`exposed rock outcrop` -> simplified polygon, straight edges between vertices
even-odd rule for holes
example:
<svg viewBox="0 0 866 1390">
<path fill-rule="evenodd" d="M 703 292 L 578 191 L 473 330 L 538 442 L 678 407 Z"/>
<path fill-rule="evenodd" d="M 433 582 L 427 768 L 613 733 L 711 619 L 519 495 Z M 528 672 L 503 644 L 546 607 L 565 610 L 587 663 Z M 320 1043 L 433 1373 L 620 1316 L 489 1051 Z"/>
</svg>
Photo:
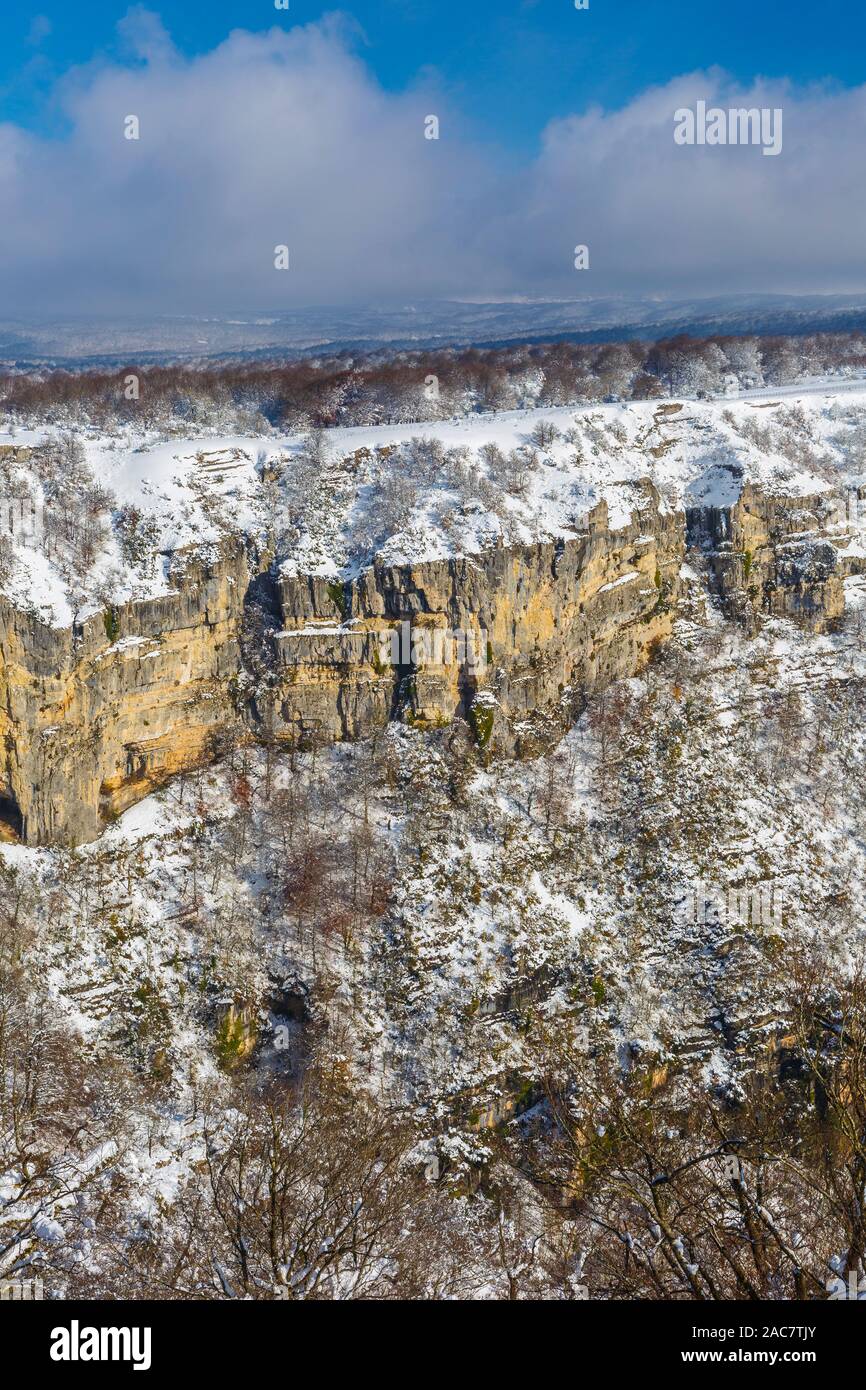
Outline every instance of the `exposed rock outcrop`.
<svg viewBox="0 0 866 1390">
<path fill-rule="evenodd" d="M 264 734 L 278 741 L 356 739 L 382 727 L 404 705 L 414 719 L 441 722 L 469 712 L 479 690 L 492 690 L 503 741 L 513 722 L 572 703 L 594 686 L 634 672 L 670 630 L 683 544 L 682 516 L 662 510 L 655 490 L 647 483 L 629 523 L 611 529 L 605 503 L 595 508 L 574 538 L 484 551 L 472 556 L 394 567 L 376 565 L 345 586 L 312 576 L 274 578 L 238 539 L 208 563 L 192 559 L 177 576 L 176 591 L 157 600 L 127 604 L 68 630 L 51 629 L 0 600 L 0 817 L 29 843 L 88 841 L 109 820 L 173 774 L 208 761 L 228 739 Z"/>
<path fill-rule="evenodd" d="M 320 582 L 285 580 L 280 587 L 286 626 L 279 639 L 282 671 L 280 723 L 304 728 L 311 717 L 329 738 L 353 737 L 388 718 L 402 687 L 415 717 L 432 723 L 467 714 L 479 689 L 493 690 L 503 738 L 510 725 L 540 711 L 553 714 L 564 700 L 570 711 L 588 690 L 639 670 L 653 644 L 668 635 L 676 599 L 678 571 L 684 551 L 682 515 L 661 510 L 657 491 L 647 483 L 639 506 L 625 528 L 612 530 L 604 502 L 587 515 L 585 529 L 574 538 L 487 550 L 478 555 L 397 567 L 374 566 L 338 595 Z M 413 641 L 409 652 L 402 624 L 410 624 Z M 331 623 L 345 620 L 339 629 L 320 627 L 330 617 Z"/>
<path fill-rule="evenodd" d="M 537 715 L 554 724 L 570 722 L 592 689 L 635 673 L 671 631 L 686 540 L 703 547 L 722 598 L 752 621 L 761 611 L 787 615 L 818 629 L 843 609 L 842 583 L 834 549 L 802 523 L 816 499 L 768 498 L 747 484 L 731 508 L 690 508 L 688 518 L 663 506 L 654 487 L 646 480 L 637 490 L 628 522 L 614 526 L 602 501 L 570 538 L 488 549 L 463 557 L 392 566 L 376 563 L 350 583 L 313 576 L 279 576 L 238 537 L 209 561 L 177 556 L 173 593 L 95 615 L 73 629 L 51 629 L 0 600 L 0 823 L 29 843 L 80 843 L 95 838 L 105 823 L 172 775 L 212 760 L 229 740 L 263 736 L 280 743 L 356 739 L 376 731 L 398 714 L 433 725 L 466 716 L 480 744 L 516 750 Z"/>
<path fill-rule="evenodd" d="M 755 631 L 761 614 L 790 618 L 814 631 L 822 631 L 844 611 L 843 569 L 835 546 L 822 535 L 827 513 L 826 496 L 789 496 L 766 493 L 749 482 L 744 484 L 736 501 L 732 505 L 687 507 L 686 517 L 689 546 L 699 549 L 708 563 L 713 582 L 729 612 Z"/>
<path fill-rule="evenodd" d="M 168 776 L 209 756 L 213 736 L 238 721 L 234 695 L 240 667 L 240 615 L 251 574 L 243 547 L 239 544 L 227 548 L 215 563 L 189 562 L 171 595 L 94 615 L 75 628 L 52 629 L 0 599 L 0 735 L 4 757 L 0 769 L 0 796 L 18 809 L 22 838 L 31 843 L 80 842 L 95 838 L 104 823 Z"/>
</svg>

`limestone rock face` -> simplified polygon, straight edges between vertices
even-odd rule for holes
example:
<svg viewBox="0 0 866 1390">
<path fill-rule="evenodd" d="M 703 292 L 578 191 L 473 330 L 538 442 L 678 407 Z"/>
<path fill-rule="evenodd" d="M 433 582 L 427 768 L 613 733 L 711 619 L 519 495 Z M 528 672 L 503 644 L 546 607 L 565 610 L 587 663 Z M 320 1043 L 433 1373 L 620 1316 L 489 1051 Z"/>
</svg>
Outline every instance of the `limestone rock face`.
<svg viewBox="0 0 866 1390">
<path fill-rule="evenodd" d="M 81 843 L 95 838 L 106 822 L 171 776 L 211 760 L 229 740 L 263 736 L 277 743 L 357 739 L 382 728 L 397 715 L 432 725 L 465 716 L 484 746 L 493 739 L 504 754 L 520 748 L 524 729 L 535 715 L 568 724 L 591 690 L 635 673 L 671 631 L 686 540 L 685 516 L 663 506 L 653 485 L 641 483 L 627 524 L 614 526 L 602 501 L 570 538 L 486 549 L 476 555 L 394 566 L 375 564 L 350 583 L 310 575 L 278 576 L 238 538 L 209 562 L 180 556 L 173 593 L 96 615 L 71 630 L 52 630 L 0 601 L 0 824 L 29 843 Z M 721 588 L 745 581 L 743 555 L 752 552 L 752 572 L 768 607 L 813 623 L 812 603 L 826 616 L 836 612 L 838 577 L 823 550 L 803 551 L 793 517 L 747 490 L 729 516 L 700 520 L 715 542 Z"/>
<path fill-rule="evenodd" d="M 317 729 L 326 738 L 355 737 L 385 723 L 402 700 L 416 719 L 437 724 L 468 713 L 478 690 L 493 690 L 498 710 L 506 723 L 570 705 L 595 686 L 635 672 L 646 660 L 651 646 L 669 635 L 684 544 L 682 514 L 661 511 L 656 490 L 648 483 L 643 486 L 641 504 L 625 527 L 612 531 L 604 502 L 587 517 L 585 530 L 571 539 L 489 549 L 478 555 L 393 567 L 376 564 L 340 593 L 286 579 L 279 585 L 285 626 L 278 639 L 281 669 L 278 733 L 294 724 L 300 734 Z"/>
<path fill-rule="evenodd" d="M 20 818 L 19 834 L 29 843 L 82 842 L 95 838 L 106 821 L 172 774 L 205 758 L 213 734 L 238 720 L 232 697 L 240 666 L 240 614 L 250 577 L 243 546 L 237 545 L 211 565 L 188 564 L 175 594 L 96 615 L 72 629 L 50 629 L 0 600 L 0 734 L 4 759 L 0 765 L 0 800 Z"/>
<path fill-rule="evenodd" d="M 707 558 L 716 588 L 731 613 L 753 630 L 761 613 L 790 618 L 818 633 L 844 612 L 843 570 L 836 547 L 822 534 L 827 504 L 821 495 L 795 497 L 765 493 L 758 487 L 746 482 L 736 503 L 728 507 L 700 507 L 687 509 L 688 542 Z"/>
</svg>

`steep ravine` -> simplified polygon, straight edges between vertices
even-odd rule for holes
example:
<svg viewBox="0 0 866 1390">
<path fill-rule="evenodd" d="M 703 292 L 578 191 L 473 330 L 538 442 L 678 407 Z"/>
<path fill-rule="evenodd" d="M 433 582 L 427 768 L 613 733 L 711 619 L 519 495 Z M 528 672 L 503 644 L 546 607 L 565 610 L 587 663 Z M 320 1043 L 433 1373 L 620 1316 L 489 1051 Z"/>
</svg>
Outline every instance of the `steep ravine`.
<svg viewBox="0 0 866 1390">
<path fill-rule="evenodd" d="M 0 600 L 0 814 L 7 831 L 32 844 L 85 842 L 96 838 L 105 823 L 174 774 L 217 757 L 227 740 L 267 735 L 278 742 L 354 739 L 370 734 L 397 714 L 432 724 L 466 715 L 481 742 L 506 754 L 519 749 L 532 718 L 570 722 L 589 691 L 636 672 L 670 633 L 678 596 L 678 575 L 688 542 L 704 546 L 723 597 L 760 608 L 767 592 L 781 593 L 770 608 L 814 625 L 841 612 L 841 582 L 825 557 L 816 574 L 788 566 L 779 551 L 791 538 L 778 523 L 776 507 L 754 490 L 724 515 L 686 515 L 663 508 L 653 485 L 642 483 L 643 500 L 624 527 L 611 527 L 606 503 L 599 503 L 572 538 L 490 549 L 464 557 L 391 567 L 375 564 L 349 584 L 312 576 L 278 577 L 239 540 L 226 542 L 217 561 L 188 561 L 169 596 L 94 615 L 75 629 L 51 629 Z M 467 633 L 473 660 L 445 638 Z M 744 576 L 744 552 L 753 555 Z"/>
</svg>

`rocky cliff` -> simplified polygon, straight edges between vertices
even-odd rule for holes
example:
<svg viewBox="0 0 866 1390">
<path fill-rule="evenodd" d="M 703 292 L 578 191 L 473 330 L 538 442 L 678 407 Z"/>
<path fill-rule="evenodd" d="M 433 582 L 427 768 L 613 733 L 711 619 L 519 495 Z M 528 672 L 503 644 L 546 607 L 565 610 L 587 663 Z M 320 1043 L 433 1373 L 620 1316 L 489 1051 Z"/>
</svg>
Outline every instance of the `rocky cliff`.
<svg viewBox="0 0 866 1390">
<path fill-rule="evenodd" d="M 209 565 L 190 563 L 178 577 L 178 587 L 170 596 L 97 614 L 72 629 L 51 629 L 0 601 L 0 735 L 3 745 L 0 797 L 6 823 L 29 843 L 80 842 L 95 838 L 104 822 L 170 775 L 207 757 L 215 733 L 236 723 L 237 715 L 232 696 L 240 663 L 239 620 L 250 576 L 244 548 L 237 544 Z"/>
<path fill-rule="evenodd" d="M 822 631 L 844 611 L 843 567 L 836 548 L 824 532 L 832 511 L 826 495 L 792 496 L 766 493 L 751 483 L 744 483 L 736 503 L 723 507 L 706 506 L 686 508 L 688 544 L 707 561 L 712 583 L 730 613 L 754 630 L 762 614 L 789 618 L 815 631 Z"/>
<path fill-rule="evenodd" d="M 570 709 L 589 689 L 640 669 L 653 644 L 669 634 L 684 546 L 682 516 L 660 509 L 658 494 L 648 482 L 627 526 L 612 530 L 604 502 L 587 515 L 584 530 L 571 539 L 487 550 L 478 555 L 397 567 L 373 566 L 354 583 L 337 589 L 320 581 L 283 580 L 278 589 L 284 629 L 276 637 L 281 673 L 276 731 L 319 732 L 328 738 L 355 737 L 381 724 L 404 701 L 414 719 L 438 723 L 471 713 L 483 691 L 502 739 L 514 724 L 537 712 L 553 713 L 565 702 Z"/>
<path fill-rule="evenodd" d="M 643 482 L 626 524 L 614 526 L 602 501 L 567 539 L 488 549 L 462 557 L 395 566 L 375 564 L 350 583 L 309 576 L 280 576 L 238 537 L 209 561 L 177 556 L 171 594 L 98 614 L 72 629 L 50 629 L 0 600 L 0 817 L 7 831 L 30 843 L 81 843 L 95 838 L 106 822 L 174 774 L 208 762 L 229 740 L 263 736 L 280 743 L 353 739 L 368 735 L 398 715 L 430 725 L 465 716 L 482 746 L 518 750 L 534 717 L 567 723 L 591 690 L 637 671 L 671 629 L 686 541 L 702 545 L 723 598 L 749 613 L 770 610 L 817 626 L 841 612 L 842 589 L 832 546 L 803 537 L 803 499 L 768 499 L 747 485 L 734 508 L 681 513 L 664 508 L 653 485 Z"/>
<path fill-rule="evenodd" d="M 670 630 L 683 544 L 682 516 L 660 509 L 657 493 L 646 483 L 628 525 L 613 529 L 602 502 L 572 539 L 486 550 L 478 555 L 396 567 L 375 565 L 351 583 L 339 584 L 310 576 L 277 578 L 239 539 L 209 562 L 179 558 L 172 594 L 97 614 L 72 629 L 51 629 L 0 601 L 0 813 L 7 830 L 30 843 L 83 842 L 94 838 L 106 822 L 172 775 L 212 759 L 227 739 L 264 735 L 281 742 L 359 738 L 383 726 L 402 709 L 414 720 L 440 723 L 462 714 L 471 718 L 480 742 L 514 743 L 510 728 L 530 714 L 570 709 L 587 689 L 635 671 Z"/>
</svg>

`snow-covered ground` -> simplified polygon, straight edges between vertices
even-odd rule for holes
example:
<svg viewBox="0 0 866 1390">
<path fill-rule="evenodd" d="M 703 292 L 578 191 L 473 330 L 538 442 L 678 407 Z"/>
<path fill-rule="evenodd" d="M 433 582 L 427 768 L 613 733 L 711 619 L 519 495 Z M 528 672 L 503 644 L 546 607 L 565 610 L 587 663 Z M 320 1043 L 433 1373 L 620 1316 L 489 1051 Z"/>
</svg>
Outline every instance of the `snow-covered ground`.
<svg viewBox="0 0 866 1390">
<path fill-rule="evenodd" d="M 170 586 L 170 557 L 181 549 L 211 549 L 227 534 L 241 532 L 262 541 L 270 530 L 281 536 L 283 564 L 295 571 L 350 577 L 376 554 L 393 563 L 476 552 L 485 546 L 572 534 L 587 510 L 606 499 L 613 525 L 624 525 L 636 500 L 628 485 L 649 476 L 661 492 L 665 506 L 733 501 L 743 479 L 791 495 L 850 489 L 862 477 L 866 433 L 866 391 L 861 383 L 835 383 L 757 392 L 726 400 L 634 403 L 519 411 L 416 424 L 327 430 L 318 453 L 310 459 L 309 441 L 301 437 L 200 436 L 168 439 L 151 434 L 81 436 L 88 469 L 97 485 L 106 489 L 105 532 L 94 556 L 76 562 L 31 539 L 20 544 L 2 591 L 58 627 L 107 604 L 165 593 Z M 148 553 L 134 561 L 122 550 L 118 529 L 122 509 L 134 509 L 152 529 Z M 58 437 L 58 431 L 17 429 L 0 433 L 0 445 L 42 446 Z M 37 505 L 44 503 L 45 480 L 21 464 L 0 485 L 7 493 L 12 480 L 31 488 Z M 548 423 L 558 432 L 550 443 L 534 443 L 537 428 Z M 413 445 L 412 441 L 436 441 L 435 453 Z M 487 446 L 497 446 L 502 458 L 492 457 Z"/>
</svg>

